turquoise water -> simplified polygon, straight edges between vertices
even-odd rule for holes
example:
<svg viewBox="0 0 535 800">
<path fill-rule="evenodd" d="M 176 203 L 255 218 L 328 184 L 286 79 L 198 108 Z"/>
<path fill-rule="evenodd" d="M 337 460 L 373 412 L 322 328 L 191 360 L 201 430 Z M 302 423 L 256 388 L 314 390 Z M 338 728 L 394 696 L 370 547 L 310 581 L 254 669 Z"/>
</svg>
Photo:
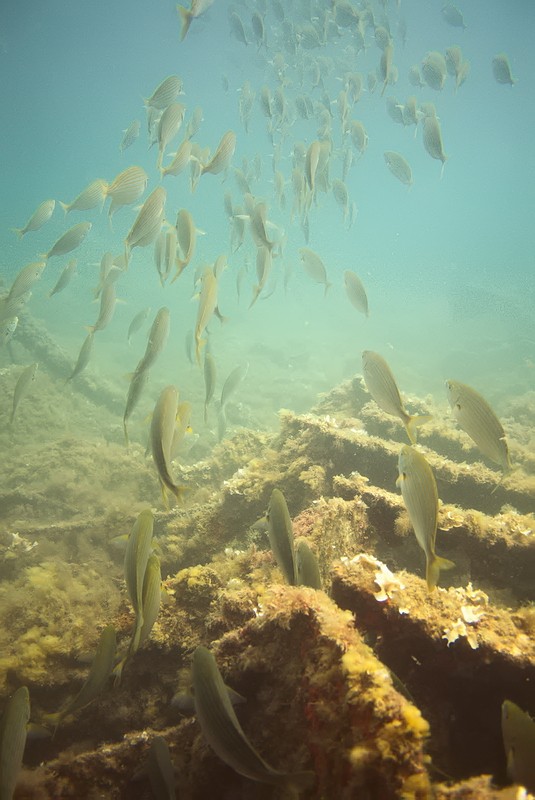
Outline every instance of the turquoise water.
<svg viewBox="0 0 535 800">
<path fill-rule="evenodd" d="M 306 244 L 298 222 L 292 221 L 291 150 L 298 139 L 308 144 L 317 137 L 318 119 L 296 119 L 274 138 L 283 153 L 279 168 L 286 177 L 286 211 L 278 208 L 272 177 L 272 147 L 258 100 L 261 86 L 277 87 L 272 57 L 282 50 L 287 61 L 285 93 L 292 118 L 294 96 L 303 92 L 319 102 L 321 91 L 299 81 L 300 66 L 326 56 L 333 67 L 324 85 L 333 106 L 331 177 L 341 177 L 341 135 L 336 100 L 348 65 L 364 77 L 378 66 L 381 54 L 368 27 L 365 50 L 356 54 L 347 30 L 318 49 L 289 54 L 281 49 L 281 26 L 268 2 L 265 23 L 267 47 L 245 46 L 230 36 L 227 15 L 232 6 L 242 18 L 250 39 L 252 4 L 215 2 L 179 43 L 180 23 L 172 2 L 52 2 L 30 6 L 9 1 L 3 5 L 1 105 L 5 112 L 0 137 L 3 166 L 0 211 L 0 267 L 5 284 L 71 225 L 87 219 L 94 226 L 78 252 L 51 260 L 31 299 L 30 310 L 74 359 L 98 308 L 90 302 L 101 256 L 107 249 L 118 254 L 136 213 L 130 206 L 117 212 L 111 232 L 105 211 L 71 212 L 65 220 L 58 205 L 49 224 L 19 242 L 10 229 L 24 224 L 40 201 L 50 197 L 69 202 L 97 176 L 109 181 L 126 166 L 139 163 L 150 174 L 148 192 L 157 185 L 156 148 L 148 150 L 143 100 L 165 76 L 176 72 L 184 81 L 186 114 L 201 105 L 204 119 L 195 141 L 214 150 L 226 129 L 236 130 L 237 144 L 232 166 L 261 155 L 262 176 L 252 187 L 255 196 L 268 202 L 268 218 L 288 235 L 283 257 L 276 260 L 266 294 L 274 293 L 247 310 L 255 278 L 255 248 L 249 232 L 237 253 L 231 255 L 222 195 L 229 190 L 236 204 L 243 201 L 230 169 L 226 177 L 205 175 L 192 196 L 188 174 L 165 178 L 167 220 L 174 221 L 178 208 L 188 208 L 202 231 L 193 262 L 175 284 L 160 288 L 151 247 L 134 251 L 129 271 L 116 285 L 120 304 L 108 329 L 98 333 L 90 371 L 114 380 L 133 368 L 144 347 L 146 326 L 129 351 L 124 340 L 130 319 L 142 306 L 171 306 L 171 337 L 156 380 L 177 383 L 183 394 L 202 392 L 202 374 L 189 368 L 184 354 L 184 335 L 194 326 L 193 269 L 226 253 L 230 263 L 220 282 L 219 305 L 229 322 L 209 325 L 221 379 L 237 363 L 252 363 L 242 397 L 254 407 L 256 393 L 274 382 L 288 383 L 305 381 L 312 405 L 317 394 L 359 370 L 362 349 L 376 349 L 388 359 L 404 392 L 433 395 L 436 402 L 446 404 L 442 382 L 451 376 L 474 385 L 502 410 L 510 397 L 533 389 L 535 352 L 533 264 L 533 123 L 535 58 L 532 47 L 535 11 L 531 2 L 460 3 L 468 29 L 452 28 L 441 17 L 442 2 L 388 4 L 398 81 L 380 96 L 380 85 L 351 108 L 350 119 L 362 120 L 370 136 L 367 150 L 350 169 L 346 188 L 359 209 L 355 224 L 348 231 L 331 193 L 320 193 L 310 213 L 310 247 L 323 258 L 332 287 L 327 295 L 304 273 L 297 250 Z M 441 179 L 441 162 L 431 159 L 423 147 L 421 130 L 394 124 L 384 108 L 389 95 L 402 103 L 411 95 L 436 105 L 448 159 Z M 442 92 L 410 86 L 407 71 L 431 50 L 443 50 L 457 43 L 472 66 L 468 78 L 456 93 L 450 75 Z M 353 309 L 344 294 L 343 270 L 355 269 L 366 286 L 371 311 L 368 321 Z M 411 164 L 415 184 L 409 189 L 390 175 L 382 156 L 385 149 L 399 151 Z M 248 135 L 238 117 L 239 89 L 247 78 L 257 94 Z M 78 257 L 78 275 L 63 293 L 49 301 L 46 296 L 68 259 Z M 508 53 L 516 85 L 499 85 L 492 76 L 491 59 L 501 51 Z M 129 150 L 118 152 L 123 130 L 136 118 L 141 121 L 141 136 Z M 313 3 L 294 3 L 286 17 L 299 25 Z M 246 259 L 251 266 L 238 304 L 236 274 Z M 287 292 L 283 288 L 283 268 L 294 268 Z M 408 29 L 404 47 L 397 32 L 401 18 Z M 281 399 L 281 405 L 293 405 L 291 388 Z M 167 150 L 176 150 L 182 131 Z"/>
</svg>

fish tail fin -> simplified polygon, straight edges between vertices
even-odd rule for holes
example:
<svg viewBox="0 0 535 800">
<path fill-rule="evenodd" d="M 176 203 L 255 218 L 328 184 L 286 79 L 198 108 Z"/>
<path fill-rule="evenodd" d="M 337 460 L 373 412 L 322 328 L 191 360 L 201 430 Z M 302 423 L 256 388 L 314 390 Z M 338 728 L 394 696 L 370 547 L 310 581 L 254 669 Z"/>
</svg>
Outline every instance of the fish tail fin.
<svg viewBox="0 0 535 800">
<path fill-rule="evenodd" d="M 260 285 L 255 285 L 253 288 L 253 296 L 251 302 L 249 306 L 249 309 L 254 305 L 259 296 L 261 289 Z"/>
<path fill-rule="evenodd" d="M 61 201 L 58 201 L 66 216 L 67 212 L 68 214 L 69 208 L 69 204 L 65 203 Z"/>
<path fill-rule="evenodd" d="M 333 284 L 327 281 L 325 284 L 324 294 L 324 298 L 327 294 L 328 290 L 332 285 Z"/>
<path fill-rule="evenodd" d="M 432 419 L 432 415 L 407 415 L 407 418 L 405 422 L 405 425 L 409 439 L 412 445 L 417 442 L 417 435 L 416 428 L 428 422 Z"/>
<path fill-rule="evenodd" d="M 22 239 L 24 235 L 25 232 L 23 228 L 11 228 L 12 232 L 13 232 L 17 235 L 18 239 Z"/>
<path fill-rule="evenodd" d="M 175 485 L 172 491 L 178 503 L 182 503 L 184 499 L 184 497 L 187 491 L 187 487 Z"/>
<path fill-rule="evenodd" d="M 127 427 L 127 421 L 125 417 L 123 420 L 123 429 L 125 438 L 125 442 L 128 449 L 129 447 L 129 439 Z"/>
<path fill-rule="evenodd" d="M 177 11 L 179 15 L 181 22 L 180 41 L 183 41 L 188 32 L 193 16 L 190 9 L 187 9 L 182 6 L 177 5 Z"/>
<path fill-rule="evenodd" d="M 455 563 L 448 559 L 437 556 L 428 559 L 426 571 L 426 578 L 428 590 L 432 591 L 437 585 L 441 569 L 442 570 L 447 570 L 455 567 Z"/>
<path fill-rule="evenodd" d="M 446 160 L 449 158 L 446 156 L 444 156 L 444 160 L 442 162 L 441 170 L 440 175 L 440 179 L 444 178 L 443 177 Z"/>
</svg>

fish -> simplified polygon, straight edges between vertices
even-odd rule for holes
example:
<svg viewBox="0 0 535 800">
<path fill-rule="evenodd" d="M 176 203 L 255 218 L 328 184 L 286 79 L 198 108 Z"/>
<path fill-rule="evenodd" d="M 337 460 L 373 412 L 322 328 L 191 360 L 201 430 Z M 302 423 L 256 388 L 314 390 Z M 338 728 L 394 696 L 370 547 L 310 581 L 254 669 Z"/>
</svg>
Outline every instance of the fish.
<svg viewBox="0 0 535 800">
<path fill-rule="evenodd" d="M 75 225 L 68 230 L 58 239 L 47 253 L 40 256 L 46 260 L 55 257 L 64 255 L 79 247 L 91 229 L 93 224 L 89 222 L 83 222 Z"/>
<path fill-rule="evenodd" d="M 142 627 L 144 623 L 143 610 L 143 591 L 146 569 L 153 547 L 153 535 L 154 517 L 150 509 L 145 509 L 138 516 L 133 526 L 127 541 L 124 562 L 124 573 L 127 590 L 136 618 L 134 632 L 129 652 L 135 652 L 139 644 Z"/>
<path fill-rule="evenodd" d="M 313 281 L 324 285 L 324 295 L 326 295 L 328 290 L 332 284 L 328 280 L 325 266 L 321 258 L 313 251 L 308 248 L 300 248 L 299 251 L 305 271 Z"/>
<path fill-rule="evenodd" d="M 212 268 L 208 266 L 204 268 L 201 278 L 201 287 L 199 295 L 199 304 L 194 334 L 196 360 L 200 367 L 200 355 L 202 346 L 207 342 L 202 336 L 217 306 L 218 281 Z"/>
<path fill-rule="evenodd" d="M 21 686 L 15 692 L 7 703 L 0 722 L 0 799 L 5 800 L 12 800 L 21 768 L 26 742 L 28 725 L 30 717 L 30 698 L 27 686 Z"/>
<path fill-rule="evenodd" d="M 0 350 L 3 346 L 7 346 L 13 337 L 19 321 L 18 316 L 14 316 L 2 320 L 0 323 Z"/>
<path fill-rule="evenodd" d="M 449 402 L 458 425 L 474 442 L 482 453 L 491 460 L 499 465 L 505 473 L 513 469 L 504 430 L 498 418 L 488 403 L 476 390 L 465 384 L 454 380 L 447 380 L 445 384 Z"/>
<path fill-rule="evenodd" d="M 393 56 L 394 48 L 393 44 L 390 40 L 384 48 L 380 61 L 379 74 L 380 78 L 383 80 L 383 86 L 381 92 L 381 96 L 383 96 L 387 86 L 392 80 L 394 70 L 393 61 Z"/>
<path fill-rule="evenodd" d="M 160 231 L 164 216 L 164 210 L 167 194 L 166 190 L 162 187 L 157 187 L 153 191 L 147 198 L 140 209 L 136 218 L 125 239 L 125 257 L 128 264 L 131 252 L 134 247 L 144 247 L 153 243 Z"/>
<path fill-rule="evenodd" d="M 127 336 L 127 341 L 130 345 L 132 336 L 139 331 L 145 322 L 151 310 L 151 307 L 146 307 L 137 313 L 133 318 L 129 326 Z"/>
<path fill-rule="evenodd" d="M 316 556 L 304 538 L 299 538 L 295 544 L 296 571 L 297 585 L 310 587 L 318 590 L 322 588 L 321 576 L 318 561 Z"/>
<path fill-rule="evenodd" d="M 429 155 L 433 158 L 441 161 L 442 164 L 441 177 L 442 175 L 445 163 L 448 157 L 444 152 L 441 129 L 438 119 L 433 115 L 426 115 L 423 121 L 423 140 L 424 146 Z"/>
<path fill-rule="evenodd" d="M 186 332 L 185 341 L 185 350 L 186 356 L 190 364 L 195 364 L 194 355 L 194 331 L 190 329 Z"/>
<path fill-rule="evenodd" d="M 31 263 L 22 268 L 17 275 L 5 299 L 6 308 L 11 303 L 21 297 L 24 297 L 31 290 L 33 286 L 41 277 L 47 262 L 42 261 Z"/>
<path fill-rule="evenodd" d="M 428 415 L 410 415 L 405 409 L 394 377 L 385 359 L 376 352 L 365 350 L 362 354 L 362 362 L 363 376 L 367 389 L 376 403 L 385 413 L 399 418 L 405 426 L 410 442 L 414 444 L 416 440 L 416 427 L 426 423 L 432 418 Z"/>
<path fill-rule="evenodd" d="M 412 65 L 409 71 L 409 81 L 411 85 L 416 87 L 421 88 L 425 85 L 422 79 L 419 66 L 417 65 Z"/>
<path fill-rule="evenodd" d="M 402 496 L 419 545 L 425 553 L 426 561 L 426 578 L 427 586 L 430 592 L 436 587 L 441 569 L 450 569 L 455 566 L 453 562 L 447 559 L 437 556 L 435 550 L 435 544 L 438 515 L 438 494 L 435 479 L 432 470 L 424 456 L 409 445 L 403 445 L 399 454 L 398 465 L 399 474 L 396 484 L 401 490 Z"/>
<path fill-rule="evenodd" d="M 62 708 L 57 713 L 44 715 L 45 720 L 57 726 L 63 719 L 74 714 L 92 702 L 104 689 L 112 673 L 116 655 L 116 631 L 112 625 L 108 625 L 102 631 L 94 658 L 91 665 L 89 673 L 79 692 Z"/>
<path fill-rule="evenodd" d="M 158 144 L 158 148 L 157 169 L 161 171 L 162 167 L 162 161 L 166 147 L 177 134 L 183 122 L 186 110 L 184 105 L 180 103 L 171 103 L 163 112 L 158 124 L 157 136 Z"/>
<path fill-rule="evenodd" d="M 441 15 L 445 22 L 451 26 L 461 28 L 465 30 L 467 26 L 466 26 L 462 12 L 453 4 L 449 3 L 441 9 Z"/>
<path fill-rule="evenodd" d="M 175 775 L 168 744 L 162 736 L 154 736 L 151 742 L 147 762 L 147 772 L 153 795 L 158 800 L 175 800 L 176 796 L 175 783 Z"/>
<path fill-rule="evenodd" d="M 146 189 L 148 182 L 148 176 L 146 172 L 142 167 L 136 166 L 131 166 L 119 173 L 107 187 L 106 196 L 112 198 L 108 212 L 108 216 L 110 220 L 117 209 L 125 205 L 129 205 L 135 202 L 142 196 Z"/>
<path fill-rule="evenodd" d="M 98 319 L 94 325 L 88 326 L 88 330 L 93 333 L 100 330 L 104 330 L 112 319 L 116 305 L 116 294 L 114 282 L 106 282 L 103 287 L 100 297 L 100 307 Z"/>
<path fill-rule="evenodd" d="M 240 384 L 245 378 L 248 372 L 249 364 L 247 361 L 245 364 L 237 366 L 228 376 L 223 385 L 220 401 L 220 408 L 224 410 L 230 398 Z"/>
<path fill-rule="evenodd" d="M 160 170 L 162 178 L 168 175 L 176 176 L 185 170 L 190 161 L 191 156 L 192 144 L 187 138 L 178 148 L 170 164 L 165 167 L 160 167 Z"/>
<path fill-rule="evenodd" d="M 94 331 L 90 331 L 83 343 L 81 348 L 75 365 L 71 374 L 65 381 L 69 382 L 79 375 L 87 366 L 91 357 L 94 340 Z"/>
<path fill-rule="evenodd" d="M 139 136 L 141 124 L 139 120 L 135 119 L 123 132 L 123 136 L 119 146 L 121 153 L 131 146 L 132 146 Z"/>
<path fill-rule="evenodd" d="M 158 235 L 155 242 L 155 260 L 161 286 L 164 286 L 172 270 L 175 266 L 177 255 L 177 249 L 178 243 L 176 230 L 172 225 L 166 229 L 162 229 Z"/>
<path fill-rule="evenodd" d="M 209 173 L 216 175 L 228 168 L 236 147 L 236 135 L 234 131 L 230 130 L 224 134 L 214 154 L 207 163 L 203 164 L 198 175 L 197 180 L 204 174 Z M 193 185 L 192 190 L 196 187 Z"/>
<path fill-rule="evenodd" d="M 400 154 L 394 151 L 384 151 L 384 157 L 385 161 L 390 171 L 398 180 L 406 185 L 411 186 L 413 182 L 412 171 L 410 166 L 404 157 Z"/>
<path fill-rule="evenodd" d="M 198 646 L 193 653 L 192 668 L 192 678 L 196 716 L 204 736 L 210 746 L 221 760 L 241 775 L 258 782 L 284 787 L 290 785 L 303 789 L 312 785 L 314 780 L 314 773 L 309 771 L 295 772 L 279 772 L 266 763 L 252 746 L 245 734 L 236 716 L 226 687 L 213 654 L 205 646 Z"/>
<path fill-rule="evenodd" d="M 231 35 L 233 35 L 236 40 L 247 46 L 249 42 L 246 35 L 244 26 L 242 21 L 238 14 L 234 11 L 230 11 L 228 18 Z"/>
<path fill-rule="evenodd" d="M 507 55 L 504 53 L 500 53 L 492 59 L 492 69 L 495 80 L 501 84 L 508 84 L 512 86 L 517 82 L 513 77 L 509 61 Z"/>
<path fill-rule="evenodd" d="M 265 287 L 272 268 L 272 256 L 270 251 L 266 246 L 262 246 L 257 249 L 256 264 L 256 269 L 258 282 L 253 289 L 253 296 L 249 308 L 253 306 L 256 301 Z"/>
<path fill-rule="evenodd" d="M 171 447 L 170 460 L 173 461 L 179 455 L 184 441 L 187 434 L 193 433 L 190 424 L 192 409 L 192 405 L 187 401 L 182 401 L 177 404 L 176 423 Z"/>
<path fill-rule="evenodd" d="M 197 231 L 192 215 L 187 209 L 182 209 L 177 213 L 176 226 L 179 249 L 182 257 L 178 256 L 176 259 L 176 273 L 172 282 L 174 282 L 188 265 L 193 257 L 196 245 Z"/>
<path fill-rule="evenodd" d="M 167 77 L 158 85 L 150 96 L 143 101 L 148 108 L 163 110 L 169 106 L 183 90 L 183 81 L 178 75 L 171 75 Z"/>
<path fill-rule="evenodd" d="M 446 80 L 447 74 L 447 66 L 444 56 L 438 51 L 432 51 L 427 54 L 422 64 L 421 73 L 424 80 L 430 88 L 438 91 L 442 90 Z"/>
<path fill-rule="evenodd" d="M 296 586 L 297 578 L 296 561 L 294 549 L 293 528 L 284 494 L 276 487 L 272 492 L 266 516 L 268 535 L 271 547 L 278 565 L 283 573 L 288 584 Z"/>
<path fill-rule="evenodd" d="M 157 555 L 153 553 L 148 558 L 144 574 L 141 600 L 142 618 L 142 622 L 140 630 L 136 649 L 142 646 L 149 637 L 155 622 L 159 614 L 161 602 L 161 574 L 160 561 Z"/>
<path fill-rule="evenodd" d="M 54 287 L 49 291 L 48 296 L 49 298 L 65 289 L 70 282 L 76 270 L 77 263 L 77 259 L 72 259 L 63 269 Z"/>
<path fill-rule="evenodd" d="M 507 774 L 514 783 L 525 787 L 531 792 L 535 792 L 535 723 L 531 716 L 510 700 L 504 700 L 501 709 L 501 723 L 502 735 L 507 762 Z"/>
<path fill-rule="evenodd" d="M 347 295 L 351 303 L 356 309 L 367 317 L 369 316 L 369 312 L 367 295 L 364 287 L 360 279 L 355 272 L 348 270 L 344 270 L 344 283 Z"/>
<path fill-rule="evenodd" d="M 72 202 L 68 203 L 58 202 L 66 214 L 75 210 L 81 211 L 84 210 L 90 210 L 99 206 L 102 208 L 107 195 L 108 185 L 106 181 L 102 179 L 96 179 L 83 190 Z"/>
<path fill-rule="evenodd" d="M 169 337 L 170 323 L 170 312 L 168 307 L 162 307 L 157 312 L 150 330 L 146 347 L 145 352 L 136 369 L 140 371 L 146 371 L 152 367 L 158 358 L 165 346 Z"/>
<path fill-rule="evenodd" d="M 185 140 L 187 141 L 194 137 L 199 130 L 204 119 L 203 115 L 203 111 L 200 106 L 196 106 L 194 109 L 186 127 L 185 136 Z"/>
<path fill-rule="evenodd" d="M 208 417 L 208 406 L 214 396 L 216 381 L 216 365 L 214 357 L 210 353 L 206 353 L 204 360 L 204 376 L 205 390 L 204 413 L 204 421 L 207 425 Z"/>
<path fill-rule="evenodd" d="M 39 230 L 50 220 L 55 208 L 55 200 L 50 199 L 42 202 L 37 208 L 26 223 L 22 228 L 14 228 L 12 229 L 17 235 L 20 240 L 26 233 Z"/>
<path fill-rule="evenodd" d="M 264 22 L 261 14 L 257 11 L 255 11 L 252 16 L 251 21 L 251 25 L 253 36 L 255 40 L 259 50 L 262 46 L 266 47 L 266 40 Z"/>
<path fill-rule="evenodd" d="M 368 145 L 369 137 L 363 123 L 357 120 L 352 120 L 349 127 L 349 132 L 353 146 L 360 155 L 365 151 Z"/>
<path fill-rule="evenodd" d="M 152 416 L 150 436 L 152 455 L 157 471 L 165 504 L 167 505 L 167 491 L 169 491 L 176 497 L 177 501 L 181 501 L 185 491 L 185 487 L 180 486 L 174 482 L 170 469 L 170 460 L 178 402 L 178 390 L 173 386 L 167 386 L 161 391 Z"/>
<path fill-rule="evenodd" d="M 180 41 L 183 41 L 188 32 L 193 20 L 198 18 L 207 11 L 209 7 L 213 4 L 214 0 L 191 0 L 191 5 L 190 10 L 177 4 L 177 9 L 181 22 Z"/>
<path fill-rule="evenodd" d="M 142 393 L 148 381 L 149 375 L 149 371 L 138 367 L 131 377 L 128 391 L 125 409 L 123 417 L 123 427 L 127 448 L 129 445 L 129 440 L 127 426 L 128 421 L 139 401 Z"/>
<path fill-rule="evenodd" d="M 20 375 L 15 386 L 12 405 L 12 410 L 9 424 L 12 425 L 19 405 L 29 391 L 32 383 L 35 379 L 38 367 L 38 363 L 33 363 L 24 369 Z"/>
<path fill-rule="evenodd" d="M 346 184 L 341 179 L 334 179 L 332 182 L 332 192 L 336 202 L 343 212 L 343 221 L 346 222 L 349 211 L 349 196 Z M 352 156 L 351 150 L 348 149 L 348 153 Z"/>
</svg>

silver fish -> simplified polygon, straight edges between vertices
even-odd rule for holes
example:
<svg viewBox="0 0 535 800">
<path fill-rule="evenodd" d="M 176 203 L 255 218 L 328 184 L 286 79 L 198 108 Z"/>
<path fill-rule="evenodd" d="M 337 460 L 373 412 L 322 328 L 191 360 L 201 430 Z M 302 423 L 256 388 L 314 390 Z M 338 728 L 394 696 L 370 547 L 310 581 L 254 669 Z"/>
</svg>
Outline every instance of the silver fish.
<svg viewBox="0 0 535 800">
<path fill-rule="evenodd" d="M 30 716 L 30 701 L 28 688 L 22 685 L 8 701 L 0 722 L 0 797 L 4 800 L 12 800 L 16 787 L 25 748 L 27 733 L 27 727 Z"/>
<path fill-rule="evenodd" d="M 132 336 L 139 331 L 145 322 L 151 310 L 151 307 L 146 307 L 137 313 L 133 318 L 130 324 L 128 329 L 127 338 L 128 343 L 130 345 Z"/>
<path fill-rule="evenodd" d="M 362 359 L 363 376 L 368 390 L 375 402 L 385 413 L 397 417 L 404 423 L 411 444 L 416 442 L 416 427 L 430 420 L 430 415 L 410 415 L 405 409 L 394 377 L 385 359 L 377 353 L 372 351 L 363 351 Z"/>
<path fill-rule="evenodd" d="M 28 232 L 39 230 L 51 217 L 55 208 L 55 200 L 51 199 L 42 202 L 37 208 L 25 225 L 21 228 L 14 228 L 13 231 L 21 238 Z"/>
<path fill-rule="evenodd" d="M 83 222 L 72 227 L 61 236 L 54 244 L 48 252 L 42 256 L 46 260 L 68 253 L 80 246 L 83 241 L 91 229 L 93 223 Z"/>
<path fill-rule="evenodd" d="M 12 425 L 15 417 L 16 412 L 20 403 L 28 393 L 32 384 L 35 379 L 38 367 L 38 363 L 34 363 L 24 369 L 19 377 L 15 386 L 13 398 L 12 409 L 10 420 L 10 425 Z"/>
<path fill-rule="evenodd" d="M 317 558 L 305 539 L 301 538 L 295 542 L 295 549 L 297 576 L 297 585 L 306 586 L 318 590 L 322 588 L 321 575 Z"/>
<path fill-rule="evenodd" d="M 369 316 L 369 312 L 367 295 L 364 286 L 356 273 L 350 270 L 346 270 L 344 273 L 344 283 L 347 295 L 351 303 L 356 309 L 367 317 Z"/>
<path fill-rule="evenodd" d="M 513 701 L 505 700 L 502 704 L 501 722 L 502 734 L 507 763 L 507 772 L 509 777 L 514 783 L 525 787 L 531 792 L 535 792 L 535 723 L 529 714 L 521 710 Z"/>
<path fill-rule="evenodd" d="M 88 676 L 77 695 L 55 714 L 45 714 L 46 721 L 57 725 L 66 717 L 75 713 L 89 704 L 103 691 L 112 673 L 116 654 L 116 635 L 115 628 L 109 624 L 102 632 Z"/>
<path fill-rule="evenodd" d="M 226 687 L 214 657 L 207 648 L 199 645 L 193 653 L 192 676 L 196 717 L 206 739 L 218 757 L 231 767 L 239 774 L 258 782 L 284 787 L 290 785 L 300 788 L 308 787 L 313 783 L 314 774 L 308 771 L 289 773 L 277 771 L 265 762 L 249 742 L 236 716 Z"/>
<path fill-rule="evenodd" d="M 141 124 L 139 120 L 135 119 L 124 131 L 124 134 L 119 146 L 120 151 L 122 152 L 131 146 L 132 146 L 139 136 Z"/>
<path fill-rule="evenodd" d="M 475 390 L 467 385 L 455 380 L 446 380 L 446 388 L 449 402 L 456 420 L 461 428 L 467 433 L 484 455 L 499 465 L 506 472 L 510 471 L 512 467 L 504 430 L 500 422 L 492 409 L 485 399 Z"/>
<path fill-rule="evenodd" d="M 178 501 L 182 500 L 185 488 L 176 484 L 171 474 L 170 460 L 178 403 L 178 390 L 173 386 L 167 386 L 161 392 L 154 409 L 151 423 L 150 438 L 152 455 L 158 474 L 164 502 L 167 506 L 167 491 L 171 492 Z"/>
<path fill-rule="evenodd" d="M 215 360 L 211 354 L 207 352 L 205 355 L 204 364 L 205 399 L 204 404 L 204 422 L 207 423 L 208 417 L 208 406 L 212 399 L 215 391 L 216 377 L 216 365 Z"/>
<path fill-rule="evenodd" d="M 292 523 L 284 496 L 279 489 L 275 488 L 272 492 L 266 516 L 270 544 L 278 565 L 282 571 L 287 582 L 291 585 L 296 585 L 297 580 Z"/>
<path fill-rule="evenodd" d="M 232 395 L 240 384 L 245 378 L 247 374 L 249 366 L 248 361 L 246 363 L 235 368 L 228 376 L 223 385 L 220 402 L 220 407 L 224 408 Z"/>
<path fill-rule="evenodd" d="M 94 340 L 94 331 L 90 331 L 83 343 L 81 348 L 75 365 L 71 374 L 65 382 L 69 382 L 79 375 L 87 366 L 91 357 Z"/>
<path fill-rule="evenodd" d="M 399 474 L 396 484 L 401 489 L 402 497 L 418 542 L 425 554 L 426 560 L 426 578 L 428 589 L 432 591 L 437 584 L 441 569 L 449 569 L 454 567 L 454 563 L 436 555 L 435 544 L 438 515 L 438 494 L 435 479 L 431 468 L 423 455 L 408 445 L 404 445 L 400 452 L 398 464 Z"/>
<path fill-rule="evenodd" d="M 64 290 L 71 280 L 76 271 L 77 259 L 72 259 L 64 268 L 53 288 L 49 291 L 48 296 L 50 297 Z"/>
</svg>

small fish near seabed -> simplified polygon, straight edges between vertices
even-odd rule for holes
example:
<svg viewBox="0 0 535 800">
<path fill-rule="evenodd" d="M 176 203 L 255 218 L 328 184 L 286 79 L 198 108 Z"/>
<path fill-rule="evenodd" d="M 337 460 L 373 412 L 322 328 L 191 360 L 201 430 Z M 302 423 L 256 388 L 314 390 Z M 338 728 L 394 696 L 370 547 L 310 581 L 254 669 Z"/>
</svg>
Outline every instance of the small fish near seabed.
<svg viewBox="0 0 535 800">
<path fill-rule="evenodd" d="M 449 402 L 454 416 L 460 428 L 470 437 L 485 456 L 500 466 L 504 473 L 508 473 L 512 468 L 509 452 L 504 429 L 488 402 L 475 390 L 466 384 L 453 380 L 447 380 L 445 384 Z"/>
<path fill-rule="evenodd" d="M 198 646 L 193 654 L 192 677 L 196 717 L 207 741 L 218 757 L 239 774 L 254 781 L 281 787 L 291 787 L 297 789 L 303 789 L 312 785 L 314 781 L 314 773 L 309 771 L 287 773 L 276 770 L 266 763 L 249 742 L 236 716 L 226 687 L 213 654 L 205 646 Z"/>
<path fill-rule="evenodd" d="M 112 673 L 116 655 L 116 635 L 115 628 L 110 625 L 103 629 L 88 676 L 78 693 L 57 712 L 44 715 L 43 720 L 57 727 L 63 719 L 76 713 L 94 700 L 104 689 Z"/>
<path fill-rule="evenodd" d="M 506 700 L 502 703 L 501 716 L 502 735 L 507 762 L 507 772 L 510 779 L 515 783 L 525 787 L 531 792 L 535 792 L 535 722 L 528 713 L 524 711 L 511 701 Z"/>
<path fill-rule="evenodd" d="M 180 503 L 186 490 L 183 486 L 176 484 L 171 473 L 171 452 L 175 430 L 178 402 L 178 390 L 173 386 L 167 386 L 161 392 L 154 409 L 151 424 L 150 438 L 152 455 L 157 471 L 161 487 L 164 502 L 167 507 L 167 493 L 171 492 Z"/>
<path fill-rule="evenodd" d="M 270 545 L 278 565 L 283 573 L 288 584 L 297 585 L 297 573 L 292 522 L 284 496 L 279 489 L 275 488 L 272 492 L 266 516 L 267 529 Z"/>
<path fill-rule="evenodd" d="M 416 427 L 428 422 L 432 418 L 428 415 L 410 415 L 405 409 L 394 377 L 385 359 L 377 353 L 372 351 L 364 351 L 362 355 L 362 365 L 364 381 L 369 392 L 376 403 L 385 413 L 399 418 L 404 425 L 411 443 L 416 443 Z"/>
<path fill-rule="evenodd" d="M 12 407 L 12 411 L 9 424 L 12 426 L 14 421 L 17 410 L 20 403 L 27 395 L 29 393 L 31 386 L 35 379 L 38 367 L 38 363 L 33 363 L 24 369 L 20 375 L 15 386 Z"/>
<path fill-rule="evenodd" d="M 435 479 L 432 470 L 424 456 L 416 450 L 408 445 L 404 445 L 400 451 L 398 463 L 399 474 L 396 484 L 401 489 L 402 497 L 418 542 L 425 554 L 426 560 L 426 578 L 428 589 L 433 590 L 437 584 L 441 568 L 446 570 L 455 567 L 453 561 L 437 556 L 435 550 L 435 544 L 438 515 L 438 494 Z"/>
<path fill-rule="evenodd" d="M 27 737 L 27 728 L 30 716 L 30 700 L 28 688 L 22 685 L 8 701 L 0 721 L 0 799 L 5 800 L 12 800 L 15 790 L 22 763 Z"/>
</svg>

